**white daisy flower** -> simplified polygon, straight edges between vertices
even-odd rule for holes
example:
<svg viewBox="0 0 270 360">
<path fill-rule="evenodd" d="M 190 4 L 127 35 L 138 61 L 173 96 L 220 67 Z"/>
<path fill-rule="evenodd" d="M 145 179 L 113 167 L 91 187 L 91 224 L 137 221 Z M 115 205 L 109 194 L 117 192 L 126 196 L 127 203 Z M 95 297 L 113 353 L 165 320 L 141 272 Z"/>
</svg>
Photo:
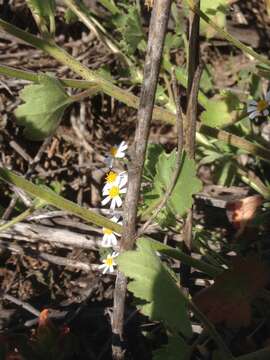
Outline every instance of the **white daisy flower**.
<svg viewBox="0 0 270 360">
<path fill-rule="evenodd" d="M 103 269 L 102 273 L 104 274 L 108 271 L 112 273 L 114 270 L 114 266 L 116 266 L 116 264 L 114 260 L 114 258 L 118 256 L 120 254 L 116 252 L 111 253 L 113 254 L 108 254 L 106 258 L 107 259 L 102 260 L 103 264 L 98 267 L 101 271 Z"/>
<path fill-rule="evenodd" d="M 266 94 L 265 98 L 258 101 L 252 100 L 248 102 L 247 112 L 250 119 L 253 119 L 260 116 L 267 116 L 269 115 L 270 97 L 270 91 Z"/>
<path fill-rule="evenodd" d="M 125 186 L 122 184 L 118 184 L 120 185 L 115 185 L 109 188 L 104 189 L 103 192 L 103 196 L 107 196 L 102 200 L 102 207 L 111 201 L 110 208 L 114 210 L 116 206 L 119 207 L 122 205 L 122 200 L 120 196 L 120 194 L 122 194 L 126 193 L 127 189 L 127 188 L 122 187 Z"/>
<path fill-rule="evenodd" d="M 126 185 L 128 178 L 127 172 L 126 171 L 118 173 L 114 172 L 115 171 L 110 171 L 106 176 L 106 180 L 105 184 L 103 188 L 103 191 L 112 187 L 113 186 L 117 186 L 119 185 L 120 187 Z"/>
<path fill-rule="evenodd" d="M 102 247 L 112 247 L 117 245 L 117 235 L 119 238 L 120 234 L 117 233 L 110 229 L 103 227 L 102 232 L 103 230 L 103 238 L 101 244 Z M 120 218 L 115 216 L 110 219 L 110 220 L 121 225 L 122 223 L 123 222 L 118 222 L 119 219 Z"/>
<path fill-rule="evenodd" d="M 119 145 L 115 145 L 110 148 L 109 154 L 105 159 L 105 163 L 109 166 L 107 167 L 112 168 L 114 160 L 114 159 L 119 158 L 124 158 L 126 154 L 126 151 L 128 147 L 127 143 L 124 141 L 122 141 Z"/>
</svg>

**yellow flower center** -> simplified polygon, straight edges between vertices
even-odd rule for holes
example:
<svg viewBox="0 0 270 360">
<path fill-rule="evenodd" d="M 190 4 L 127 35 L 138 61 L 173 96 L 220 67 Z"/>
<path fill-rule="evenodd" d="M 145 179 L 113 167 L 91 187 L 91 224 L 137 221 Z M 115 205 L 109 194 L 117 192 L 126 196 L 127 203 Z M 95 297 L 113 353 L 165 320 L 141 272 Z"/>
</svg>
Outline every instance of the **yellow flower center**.
<svg viewBox="0 0 270 360">
<path fill-rule="evenodd" d="M 110 267 L 111 266 L 113 266 L 113 259 L 114 258 L 110 257 L 105 260 L 105 264 Z"/>
<path fill-rule="evenodd" d="M 114 232 L 112 230 L 107 228 L 103 228 L 103 234 L 106 235 L 110 235 Z"/>
<path fill-rule="evenodd" d="M 111 170 L 108 174 L 107 172 L 106 178 L 106 182 L 109 183 L 113 183 L 116 179 L 118 175 L 116 175 L 118 174 L 112 171 Z"/>
<path fill-rule="evenodd" d="M 110 188 L 109 191 L 109 195 L 111 198 L 115 198 L 115 197 L 119 196 L 120 192 L 119 188 L 118 186 L 114 186 Z"/>
<path fill-rule="evenodd" d="M 268 106 L 268 105 L 267 101 L 263 100 L 259 100 L 261 101 L 258 101 L 257 105 L 257 109 L 258 111 L 262 111 L 265 110 Z"/>
<path fill-rule="evenodd" d="M 118 149 L 116 146 L 112 146 L 114 147 L 111 147 L 110 152 L 110 153 L 114 158 L 116 154 Z"/>
</svg>

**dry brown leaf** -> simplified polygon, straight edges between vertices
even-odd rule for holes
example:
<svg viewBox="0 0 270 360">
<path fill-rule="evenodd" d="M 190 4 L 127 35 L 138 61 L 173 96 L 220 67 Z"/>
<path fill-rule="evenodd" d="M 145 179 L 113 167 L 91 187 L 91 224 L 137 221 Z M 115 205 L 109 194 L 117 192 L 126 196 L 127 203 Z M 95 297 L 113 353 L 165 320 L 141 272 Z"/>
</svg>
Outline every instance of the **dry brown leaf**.
<svg viewBox="0 0 270 360">
<path fill-rule="evenodd" d="M 199 308 L 214 324 L 223 323 L 223 322 L 229 327 L 236 327 L 247 326 L 251 320 L 251 302 L 256 296 L 259 290 L 263 289 L 269 281 L 269 270 L 267 266 L 260 261 L 254 256 L 250 256 L 246 258 L 236 257 L 232 262 L 232 266 L 230 269 L 226 270 L 218 277 L 213 285 L 201 291 L 195 295 L 194 300 L 195 303 Z"/>
<path fill-rule="evenodd" d="M 242 234 L 246 227 L 252 220 L 255 216 L 257 209 L 261 206 L 263 201 L 263 197 L 259 195 L 254 195 L 242 199 L 229 202 L 226 206 L 226 210 L 227 216 L 229 220 L 238 231 L 236 237 Z"/>
</svg>

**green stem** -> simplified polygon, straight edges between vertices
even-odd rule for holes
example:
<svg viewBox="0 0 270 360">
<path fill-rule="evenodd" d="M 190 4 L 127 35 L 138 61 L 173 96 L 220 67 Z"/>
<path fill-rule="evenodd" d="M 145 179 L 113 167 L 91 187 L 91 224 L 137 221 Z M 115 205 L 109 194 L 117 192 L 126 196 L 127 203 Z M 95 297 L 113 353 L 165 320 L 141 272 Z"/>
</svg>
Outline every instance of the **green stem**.
<svg viewBox="0 0 270 360">
<path fill-rule="evenodd" d="M 255 352 L 250 353 L 245 355 L 242 355 L 236 358 L 235 360 L 269 360 L 270 358 L 270 347 L 268 347 L 263 349 L 262 349 Z"/>
<path fill-rule="evenodd" d="M 208 24 L 217 31 L 219 35 L 223 37 L 235 46 L 244 52 L 250 55 L 260 62 L 270 66 L 270 60 L 263 56 L 259 54 L 251 48 L 245 45 L 240 41 L 227 32 L 221 28 L 214 22 L 203 12 L 194 6 L 194 4 L 192 0 L 188 0 L 188 3 L 191 10 L 196 13 Z"/>
<path fill-rule="evenodd" d="M 213 325 L 208 319 L 198 308 L 192 301 L 187 298 L 186 299 L 186 300 L 190 308 L 193 312 L 195 316 L 196 317 L 200 320 L 209 334 L 216 343 L 217 344 L 221 354 L 220 355 L 222 356 L 223 360 L 235 360 L 235 358 L 230 351 Z"/>
<path fill-rule="evenodd" d="M 31 215 L 38 209 L 46 205 L 46 203 L 42 202 L 37 203 L 39 204 L 35 204 L 11 220 L 7 222 L 0 226 L 0 232 L 5 230 L 10 227 L 24 220 Z"/>
<path fill-rule="evenodd" d="M 79 93 L 71 96 L 71 101 L 75 102 L 76 101 L 80 101 L 87 97 L 91 96 L 95 94 L 99 91 L 99 87 L 95 85 L 93 85 L 92 88 L 89 89 Z"/>
<path fill-rule="evenodd" d="M 236 147 L 261 158 L 268 162 L 270 162 L 270 150 L 259 145 L 255 144 L 254 144 L 243 138 L 238 137 L 238 136 L 225 131 L 226 130 L 222 130 L 205 125 L 201 124 L 202 125 L 199 125 L 197 129 L 201 134 L 209 136 L 215 138 L 224 142 L 229 145 L 235 146 Z"/>
<path fill-rule="evenodd" d="M 129 68 L 135 67 L 131 60 L 121 51 L 114 40 L 106 31 L 95 18 L 91 16 L 88 10 L 83 3 L 77 2 L 74 0 L 64 0 L 65 3 L 78 17 L 89 29 L 91 31 L 98 37 L 100 41 L 106 45 L 110 51 L 119 56 Z"/>
<path fill-rule="evenodd" d="M 2 74 L 7 76 L 25 80 L 30 81 L 37 83 L 39 82 L 39 75 L 30 71 L 21 70 L 16 68 L 5 65 L 0 65 L 0 74 Z M 59 79 L 61 78 L 57 79 L 62 83 L 63 86 L 81 89 L 87 89 L 94 86 L 99 86 L 94 83 L 90 81 L 83 80 L 69 79 Z"/>
<path fill-rule="evenodd" d="M 6 182 L 14 185 L 22 189 L 27 193 L 34 197 L 42 200 L 46 203 L 54 206 L 59 209 L 69 212 L 85 220 L 98 226 L 106 227 L 118 233 L 122 233 L 122 226 L 109 220 L 105 217 L 87 209 L 83 208 L 76 204 L 56 194 L 52 191 L 43 187 L 32 184 L 30 181 L 26 180 L 21 176 L 15 174 L 6 168 L 0 167 L 0 178 Z M 222 270 L 201 261 L 195 259 L 182 253 L 180 250 L 172 248 L 149 238 L 152 243 L 154 249 L 190 265 L 191 266 L 206 273 L 211 277 L 215 277 L 220 274 Z M 26 212 L 18 216 L 22 216 L 28 213 Z M 30 209 L 26 210 L 30 212 Z"/>
<path fill-rule="evenodd" d="M 134 108 L 138 108 L 138 98 L 131 93 L 116 86 L 109 81 L 98 75 L 93 71 L 89 69 L 78 61 L 64 50 L 59 47 L 51 40 L 51 41 L 39 38 L 12 25 L 0 19 L 0 28 L 6 31 L 10 34 L 19 38 L 36 47 L 40 49 L 53 57 L 61 63 L 67 66 L 77 74 L 86 80 L 93 82 L 99 85 L 103 91 L 112 97 L 116 98 L 120 101 Z M 157 115 L 163 118 L 165 114 L 169 114 L 169 118 L 171 118 L 171 122 L 175 121 L 174 120 L 174 115 L 169 112 L 164 110 L 160 108 Z"/>
<path fill-rule="evenodd" d="M 81 84 L 80 88 L 85 88 L 90 86 L 90 82 L 95 84 L 100 87 L 100 90 L 131 107 L 138 109 L 139 100 L 138 97 L 127 91 L 120 88 L 98 75 L 93 71 L 83 65 L 66 52 L 50 41 L 38 38 L 0 19 L 0 28 L 15 36 L 44 51 L 62 63 L 66 65 L 76 73 L 88 81 L 88 86 L 86 82 L 75 80 L 63 80 L 67 86 L 77 86 Z M 252 143 L 235 135 L 229 133 L 225 131 L 210 127 L 206 125 L 200 125 L 197 130 L 202 134 L 218 139 L 263 159 L 269 162 L 270 160 L 270 150 L 258 145 Z M 153 119 L 160 120 L 167 123 L 175 123 L 175 114 L 162 108 L 155 106 L 153 114 Z M 4 73 L 4 71 L 11 73 L 11 69 L 7 67 L 1 67 L 0 72 Z M 24 76 L 33 76 L 29 74 L 20 73 Z M 15 74 L 18 76 L 19 69 Z"/>
<path fill-rule="evenodd" d="M 118 233 L 122 233 L 122 226 L 113 222 L 109 220 L 105 217 L 94 212 L 90 210 L 83 208 L 76 204 L 56 194 L 51 190 L 47 189 L 43 187 L 32 184 L 30 181 L 26 180 L 21 176 L 16 175 L 11 171 L 5 168 L 0 167 L 0 178 L 8 183 L 12 184 L 22 189 L 29 194 L 39 199 L 41 199 L 47 203 L 54 206 L 59 209 L 69 212 L 85 220 L 98 226 L 105 227 L 110 229 Z"/>
<path fill-rule="evenodd" d="M 250 174 L 239 167 L 238 166 L 237 172 L 240 177 L 242 181 L 248 185 L 260 194 L 267 200 L 269 200 L 270 198 L 270 191 L 263 183 L 259 178 L 252 174 Z"/>
<path fill-rule="evenodd" d="M 182 262 L 207 274 L 211 277 L 214 278 L 221 274 L 224 270 L 224 269 L 216 267 L 200 260 L 195 259 L 187 255 L 179 249 L 175 249 L 167 245 L 161 243 L 157 241 L 150 238 L 146 238 L 151 242 L 152 247 L 154 250 L 173 258 L 181 261 Z"/>
</svg>

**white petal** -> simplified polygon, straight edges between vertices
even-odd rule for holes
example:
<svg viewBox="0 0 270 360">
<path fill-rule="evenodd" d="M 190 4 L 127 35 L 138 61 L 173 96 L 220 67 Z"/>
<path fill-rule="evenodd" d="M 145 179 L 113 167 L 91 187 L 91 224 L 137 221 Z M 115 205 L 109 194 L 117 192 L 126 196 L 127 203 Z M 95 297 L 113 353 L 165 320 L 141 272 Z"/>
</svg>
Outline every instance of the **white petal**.
<svg viewBox="0 0 270 360">
<path fill-rule="evenodd" d="M 119 186 L 120 188 L 126 185 L 128 180 L 128 178 L 127 174 L 123 174 L 121 175 L 120 173 L 119 178 Z"/>
<path fill-rule="evenodd" d="M 128 147 L 127 143 L 124 141 L 122 141 L 119 145 L 119 147 L 118 147 L 120 151 L 123 151 L 127 149 Z"/>
<path fill-rule="evenodd" d="M 121 207 L 122 203 L 122 201 L 120 197 L 121 196 L 118 196 L 114 198 L 116 203 L 117 207 Z"/>
<path fill-rule="evenodd" d="M 269 114 L 269 110 L 267 109 L 266 108 L 263 112 L 264 117 L 265 116 L 268 116 Z"/>
<path fill-rule="evenodd" d="M 121 216 L 118 216 L 114 215 L 110 220 L 113 222 L 118 223 L 118 221 L 120 217 Z"/>
<path fill-rule="evenodd" d="M 266 94 L 265 99 L 266 101 L 270 101 L 270 92 L 269 90 Z"/>
<path fill-rule="evenodd" d="M 252 119 L 253 119 L 259 116 L 259 112 L 258 111 L 254 111 L 254 112 L 249 114 L 249 118 Z"/>
<path fill-rule="evenodd" d="M 112 199 L 111 203 L 110 208 L 114 210 L 115 208 L 116 199 L 115 201 L 116 198 L 112 198 Z"/>
<path fill-rule="evenodd" d="M 249 100 L 251 101 L 248 101 L 248 105 L 252 105 L 256 106 L 257 105 L 257 101 L 253 100 Z"/>
<path fill-rule="evenodd" d="M 105 199 L 103 199 L 101 203 L 102 205 L 103 206 L 107 204 L 108 204 L 111 199 L 108 195 Z"/>
<path fill-rule="evenodd" d="M 104 234 L 101 244 L 102 247 L 110 247 L 110 239 L 108 235 L 109 234 Z"/>
<path fill-rule="evenodd" d="M 104 274 L 109 270 L 109 266 L 107 264 L 103 271 L 103 275 Z"/>
<path fill-rule="evenodd" d="M 250 105 L 247 109 L 248 112 L 252 112 L 257 110 L 257 107 L 251 106 Z"/>
<path fill-rule="evenodd" d="M 113 240 L 112 238 L 111 244 L 112 246 L 116 246 L 117 244 L 117 239 L 115 235 Z"/>
<path fill-rule="evenodd" d="M 104 159 L 104 163 L 110 168 L 112 168 L 114 160 L 112 156 L 108 156 Z"/>
<path fill-rule="evenodd" d="M 127 188 L 122 188 L 121 190 L 120 188 L 120 193 L 123 194 L 127 192 Z"/>
<path fill-rule="evenodd" d="M 101 243 L 101 247 L 107 248 L 111 247 L 110 243 L 108 239 L 105 240 L 104 238 Z"/>
<path fill-rule="evenodd" d="M 104 195 L 108 195 L 108 191 L 112 185 L 110 183 L 106 182 L 102 189 L 102 194 Z"/>
<path fill-rule="evenodd" d="M 111 186 L 109 186 L 105 188 L 106 184 L 103 188 L 102 193 L 103 197 L 104 196 L 109 194 L 109 189 L 110 191 Z"/>
<path fill-rule="evenodd" d="M 109 268 L 109 270 L 111 273 L 114 272 L 114 266 L 112 264 Z"/>
<path fill-rule="evenodd" d="M 124 158 L 125 157 L 125 153 L 121 151 L 117 151 L 115 155 L 115 158 Z"/>
</svg>

